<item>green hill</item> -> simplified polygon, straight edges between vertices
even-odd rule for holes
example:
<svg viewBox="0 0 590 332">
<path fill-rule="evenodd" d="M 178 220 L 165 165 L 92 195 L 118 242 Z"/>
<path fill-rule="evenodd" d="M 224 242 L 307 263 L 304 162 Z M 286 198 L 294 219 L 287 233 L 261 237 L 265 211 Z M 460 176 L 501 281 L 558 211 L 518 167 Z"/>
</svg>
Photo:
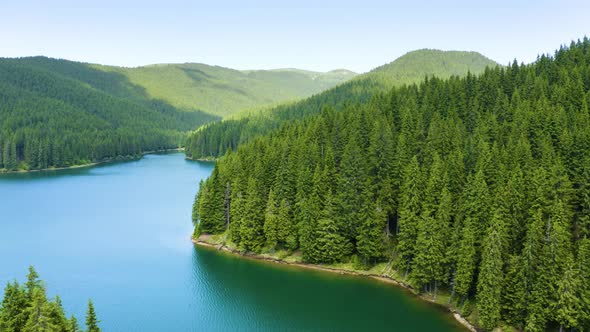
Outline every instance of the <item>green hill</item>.
<svg viewBox="0 0 590 332">
<path fill-rule="evenodd" d="M 132 68 L 96 66 L 97 69 L 119 73 L 126 76 L 130 82 L 145 89 L 146 93 L 152 98 L 161 99 L 182 110 L 201 110 L 218 116 L 227 117 L 245 109 L 257 108 L 307 97 L 332 87 L 355 76 L 353 72 L 340 70 L 323 73 L 293 69 L 261 70 L 242 71 L 216 66 L 192 63 L 184 64 L 163 64 Z"/>
<path fill-rule="evenodd" d="M 388 86 L 398 86 L 404 84 L 420 83 L 427 76 L 435 76 L 439 78 L 448 78 L 451 76 L 461 76 L 466 75 L 469 71 L 474 74 L 481 73 L 487 67 L 494 67 L 499 64 L 476 52 L 458 51 L 445 51 L 430 49 L 422 49 L 409 52 L 392 62 L 376 68 L 372 70 L 367 74 L 358 76 L 357 79 L 361 79 L 371 78 L 382 82 Z"/>
<path fill-rule="evenodd" d="M 144 151 L 174 148 L 183 145 L 188 132 L 206 123 L 219 120 L 219 115 L 227 116 L 248 108 L 259 107 L 311 95 L 356 75 L 344 70 L 323 73 L 289 69 L 266 71 L 242 71 L 199 64 L 167 64 L 133 68 L 127 68 L 89 64 L 43 57 L 28 57 L 15 59 L 0 59 L 0 169 L 14 170 L 72 166 L 123 156 L 134 156 Z"/>
<path fill-rule="evenodd" d="M 320 113 L 291 121 L 254 139 L 219 159 L 210 177 L 200 185 L 193 208 L 194 234 L 214 234 L 229 250 L 359 272 L 380 274 L 410 286 L 415 292 L 462 315 L 482 331 L 586 331 L 590 329 L 590 93 L 590 40 L 585 38 L 527 65 L 516 64 L 485 70 L 482 74 L 444 79 L 426 78 L 418 85 L 396 87 L 366 102 L 344 104 L 340 110 L 326 108 Z"/>
<path fill-rule="evenodd" d="M 186 132 L 207 122 L 218 120 L 215 116 L 200 111 L 182 112 L 165 102 L 151 98 L 144 93 L 143 89 L 133 84 L 121 74 L 98 70 L 87 64 L 41 57 L 16 59 L 0 59 L 0 169 L 38 169 L 76 165 L 99 161 L 119 156 L 136 155 L 144 151 L 179 147 L 185 138 Z"/>
<path fill-rule="evenodd" d="M 452 76 L 463 76 L 470 72 L 474 74 L 483 73 L 486 67 L 497 67 L 497 63 L 475 52 L 427 50 L 419 50 L 410 52 L 390 63 L 379 67 L 369 72 L 356 77 L 331 89 L 298 102 L 278 106 L 269 110 L 258 112 L 251 112 L 252 116 L 245 116 L 238 119 L 229 119 L 200 128 L 188 139 L 186 152 L 188 157 L 197 158 L 203 158 L 216 157 L 224 154 L 228 148 L 236 149 L 238 145 L 251 140 L 259 135 L 266 133 L 281 126 L 287 122 L 308 116 L 318 114 L 325 108 L 334 108 L 338 110 L 349 104 L 369 102 L 375 95 L 386 92 L 395 86 L 417 83 L 423 81 L 426 76 L 435 76 L 441 78 L 448 78 Z M 333 71 L 325 75 L 340 76 L 340 71 Z"/>
</svg>

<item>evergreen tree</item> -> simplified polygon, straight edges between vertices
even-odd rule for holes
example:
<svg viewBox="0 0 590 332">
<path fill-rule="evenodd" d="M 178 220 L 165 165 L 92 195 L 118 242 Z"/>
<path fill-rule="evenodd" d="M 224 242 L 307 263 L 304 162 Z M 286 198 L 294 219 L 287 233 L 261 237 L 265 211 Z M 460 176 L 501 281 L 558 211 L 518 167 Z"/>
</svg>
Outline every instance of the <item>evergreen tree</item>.
<svg viewBox="0 0 590 332">
<path fill-rule="evenodd" d="M 422 182 L 420 167 L 416 156 L 414 156 L 406 167 L 404 173 L 404 178 L 401 191 L 399 215 L 399 228 L 397 249 L 399 253 L 399 259 L 398 268 L 405 273 L 408 274 L 415 252 L 415 248 L 417 236 L 417 229 L 419 221 L 419 216 L 421 204 Z"/>
<path fill-rule="evenodd" d="M 477 305 L 480 323 L 483 327 L 490 330 L 497 326 L 501 316 L 501 300 L 503 280 L 503 263 L 502 256 L 504 239 L 502 238 L 504 231 L 504 226 L 501 213 L 496 211 L 493 217 L 485 239 L 483 245 L 481 268 L 478 280 L 477 289 Z"/>
<path fill-rule="evenodd" d="M 525 271 L 523 267 L 523 260 L 518 256 L 511 256 L 508 260 L 502 291 L 502 306 L 503 312 L 501 316 L 506 320 L 508 324 L 517 328 L 522 329 L 526 315 L 527 301 L 527 289 Z"/>
<path fill-rule="evenodd" d="M 32 299 L 30 306 L 27 308 L 28 318 L 23 330 L 23 332 L 48 332 L 57 331 L 58 327 L 53 324 L 50 315 L 50 308 L 46 298 L 44 290 L 41 288 L 33 288 L 31 295 Z"/>
<path fill-rule="evenodd" d="M 76 318 L 72 315 L 68 321 L 68 327 L 66 331 L 69 332 L 82 332 L 82 330 L 80 328 Z"/>
<path fill-rule="evenodd" d="M 266 207 L 265 219 L 264 224 L 264 233 L 266 238 L 266 242 L 271 248 L 275 248 L 277 244 L 279 238 L 278 237 L 279 219 L 277 202 L 276 201 L 274 191 L 271 189 Z"/>
<path fill-rule="evenodd" d="M 279 207 L 278 212 L 278 222 L 277 236 L 280 243 L 284 244 L 285 248 L 291 250 L 295 250 L 298 245 L 297 229 L 293 222 L 293 218 L 291 215 L 291 209 L 289 204 L 286 199 L 283 199 Z"/>
<path fill-rule="evenodd" d="M 483 171 L 480 169 L 475 175 L 470 177 L 465 191 L 464 208 L 464 218 L 458 250 L 457 252 L 454 290 L 459 295 L 464 298 L 469 294 L 473 284 L 478 261 L 481 229 L 487 227 L 489 223 L 488 218 L 488 193 Z"/>
<path fill-rule="evenodd" d="M 385 211 L 382 210 L 380 206 L 375 206 L 375 204 L 365 204 L 366 210 L 361 215 L 364 219 L 360 225 L 357 240 L 356 248 L 358 252 L 365 261 L 365 262 L 369 261 L 373 263 L 377 260 L 383 257 L 385 246 L 385 228 L 386 218 Z"/>
<path fill-rule="evenodd" d="M 247 189 L 244 208 L 244 213 L 242 221 L 240 225 L 240 245 L 247 251 L 259 252 L 262 248 L 265 242 L 264 235 L 264 212 L 265 203 L 263 199 L 259 182 L 254 178 L 250 178 Z"/>
<path fill-rule="evenodd" d="M 562 278 L 558 282 L 558 290 L 557 288 L 558 297 L 556 305 L 556 318 L 560 325 L 560 331 L 564 331 L 564 328 L 575 329 L 579 328 L 580 326 L 583 315 L 583 306 L 582 280 L 580 274 L 580 272 L 575 265 L 572 257 L 571 256 L 567 258 L 565 269 Z"/>
<path fill-rule="evenodd" d="M 98 325 L 101 322 L 97 319 L 94 307 L 92 301 L 88 301 L 88 307 L 86 315 L 86 322 L 87 332 L 99 332 L 101 331 Z"/>
<path fill-rule="evenodd" d="M 350 244 L 346 239 L 338 233 L 338 228 L 335 220 L 330 217 L 334 215 L 331 195 L 329 192 L 326 199 L 325 207 L 321 214 L 320 218 L 317 222 L 317 227 L 316 238 L 313 244 L 312 254 L 310 257 L 310 262 L 323 263 L 333 263 L 339 261 L 341 258 L 350 253 Z"/>
<path fill-rule="evenodd" d="M 28 318 L 26 310 L 30 302 L 25 289 L 16 282 L 11 283 L 9 282 L 5 288 L 4 295 L 0 308 L 0 331 L 22 331 Z"/>
</svg>

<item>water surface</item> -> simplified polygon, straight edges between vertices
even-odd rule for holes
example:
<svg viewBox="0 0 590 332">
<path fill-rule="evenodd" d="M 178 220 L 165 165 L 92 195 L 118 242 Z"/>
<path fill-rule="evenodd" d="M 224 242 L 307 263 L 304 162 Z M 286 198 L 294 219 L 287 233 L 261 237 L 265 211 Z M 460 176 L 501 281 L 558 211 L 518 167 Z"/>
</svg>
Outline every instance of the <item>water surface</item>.
<svg viewBox="0 0 590 332">
<path fill-rule="evenodd" d="M 338 275 L 243 259 L 205 248 L 195 248 L 189 240 L 192 229 L 190 218 L 192 201 L 199 181 L 207 177 L 212 170 L 212 164 L 185 160 L 182 153 L 148 155 L 137 161 L 117 163 L 81 169 L 0 176 L 0 281 L 2 285 L 16 277 L 23 281 L 28 265 L 34 265 L 46 283 L 50 295 L 60 294 L 68 313 L 74 313 L 82 322 L 88 298 L 93 298 L 104 331 L 310 331 L 330 330 L 339 331 L 379 330 L 400 331 L 461 331 L 461 327 L 445 311 L 410 296 L 402 289 L 363 278 Z"/>
</svg>

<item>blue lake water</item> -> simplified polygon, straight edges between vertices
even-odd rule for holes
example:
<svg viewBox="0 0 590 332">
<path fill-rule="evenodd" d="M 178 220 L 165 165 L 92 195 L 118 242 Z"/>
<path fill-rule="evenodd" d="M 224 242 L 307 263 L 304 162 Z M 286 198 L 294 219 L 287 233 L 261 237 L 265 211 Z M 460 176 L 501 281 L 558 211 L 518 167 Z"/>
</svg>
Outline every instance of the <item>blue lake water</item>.
<svg viewBox="0 0 590 332">
<path fill-rule="evenodd" d="M 414 298 L 401 289 L 367 279 L 304 270 L 244 259 L 204 248 L 195 248 L 189 240 L 192 232 L 191 207 L 200 180 L 206 178 L 212 171 L 213 164 L 185 160 L 182 153 L 146 155 L 142 160 L 108 164 L 90 168 L 0 176 L 0 284 L 16 278 L 23 282 L 29 265 L 34 265 L 46 283 L 49 295 L 59 294 L 68 313 L 73 313 L 83 323 L 87 300 L 93 298 L 103 331 L 275 331 L 328 330 L 347 331 L 370 330 L 416 331 L 462 331 L 461 327 L 443 310 Z"/>
</svg>

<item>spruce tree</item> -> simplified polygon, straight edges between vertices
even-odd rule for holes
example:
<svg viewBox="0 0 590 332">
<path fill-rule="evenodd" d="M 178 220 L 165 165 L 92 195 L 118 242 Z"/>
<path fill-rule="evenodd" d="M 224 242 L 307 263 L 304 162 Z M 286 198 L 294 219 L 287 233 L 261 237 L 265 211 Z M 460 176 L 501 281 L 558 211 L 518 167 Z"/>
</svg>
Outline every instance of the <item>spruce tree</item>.
<svg viewBox="0 0 590 332">
<path fill-rule="evenodd" d="M 31 300 L 30 305 L 27 309 L 27 314 L 28 318 L 22 332 L 50 332 L 55 331 L 59 328 L 54 325 L 50 317 L 50 307 L 47 301 L 45 293 L 42 288 L 33 288 L 31 295 L 32 299 Z"/>
<path fill-rule="evenodd" d="M 417 237 L 417 230 L 419 219 L 422 195 L 422 179 L 421 170 L 416 156 L 414 156 L 404 170 L 404 177 L 401 192 L 399 214 L 399 228 L 397 249 L 399 253 L 398 269 L 406 274 L 409 272 L 415 253 L 415 248 Z"/>
<path fill-rule="evenodd" d="M 569 256 L 566 261 L 565 270 L 560 280 L 558 280 L 558 286 L 557 291 L 558 297 L 556 305 L 556 318 L 560 325 L 560 331 L 564 331 L 564 327 L 571 330 L 580 328 L 582 323 L 584 307 L 582 278 L 581 278 L 579 270 L 573 261 L 573 257 Z"/>
<path fill-rule="evenodd" d="M 277 246 L 278 238 L 279 219 L 278 212 L 278 208 L 274 192 L 271 188 L 269 195 L 268 200 L 266 207 L 265 219 L 264 224 L 264 234 L 266 239 L 266 243 L 270 248 L 274 248 Z"/>
<path fill-rule="evenodd" d="M 357 239 L 356 248 L 358 252 L 365 261 L 365 263 L 374 263 L 384 256 L 385 242 L 385 231 L 386 215 L 382 208 L 374 203 L 370 202 L 365 202 L 363 212 L 360 214 L 363 218 L 359 228 Z"/>
<path fill-rule="evenodd" d="M 101 331 L 98 325 L 101 322 L 97 319 L 93 303 L 90 299 L 88 305 L 88 307 L 86 315 L 86 322 L 87 332 L 99 332 Z"/>
<path fill-rule="evenodd" d="M 504 239 L 502 238 L 504 233 L 504 222 L 500 213 L 497 209 L 494 214 L 486 236 L 483 245 L 481 268 L 478 279 L 477 290 L 477 304 L 479 321 L 484 328 L 491 330 L 497 326 L 501 316 L 501 300 L 503 280 L 503 261 L 502 256 Z"/>
<path fill-rule="evenodd" d="M 264 244 L 264 212 L 265 202 L 262 196 L 260 185 L 256 179 L 250 178 L 245 198 L 244 213 L 240 227 L 240 244 L 245 251 L 260 252 Z"/>
<path fill-rule="evenodd" d="M 82 332 L 78 323 L 77 319 L 72 315 L 68 321 L 68 327 L 66 331 L 69 332 Z"/>
<path fill-rule="evenodd" d="M 505 276 L 503 283 L 502 294 L 502 317 L 509 325 L 519 329 L 522 329 L 526 315 L 527 301 L 527 289 L 525 271 L 523 265 L 523 260 L 518 256 L 513 255 L 508 258 Z"/>
<path fill-rule="evenodd" d="M 18 284 L 15 280 L 13 283 L 8 283 L 4 291 L 4 296 L 0 308 L 0 330 L 5 331 L 22 331 L 27 321 L 28 315 L 26 309 L 31 303 L 24 287 Z"/>
<path fill-rule="evenodd" d="M 321 214 L 320 218 L 317 222 L 316 238 L 312 245 L 312 255 L 309 256 L 311 262 L 320 263 L 333 263 L 341 260 L 342 258 L 350 253 L 350 244 L 345 237 L 339 234 L 336 222 L 332 216 L 334 215 L 333 208 L 332 198 L 329 192 L 326 198 L 325 207 Z"/>
</svg>

